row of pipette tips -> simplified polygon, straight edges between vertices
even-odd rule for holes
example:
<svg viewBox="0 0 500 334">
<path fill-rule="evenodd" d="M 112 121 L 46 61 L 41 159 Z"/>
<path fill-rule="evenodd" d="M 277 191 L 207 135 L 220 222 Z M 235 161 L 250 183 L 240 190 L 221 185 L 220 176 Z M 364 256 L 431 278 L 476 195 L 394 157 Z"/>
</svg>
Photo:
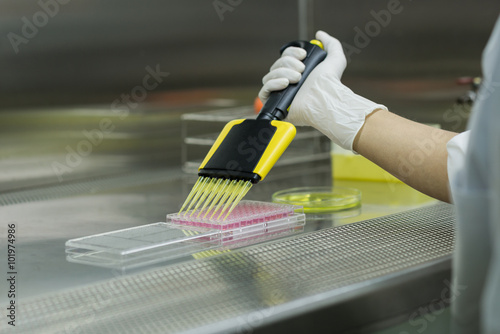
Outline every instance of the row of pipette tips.
<svg viewBox="0 0 500 334">
<path fill-rule="evenodd" d="M 179 214 L 184 213 L 184 217 L 188 217 L 192 218 L 193 216 L 212 219 L 215 217 L 218 221 L 221 217 L 224 221 L 250 189 L 252 185 L 251 181 L 243 180 L 216 178 L 200 176 L 180 209 Z"/>
</svg>

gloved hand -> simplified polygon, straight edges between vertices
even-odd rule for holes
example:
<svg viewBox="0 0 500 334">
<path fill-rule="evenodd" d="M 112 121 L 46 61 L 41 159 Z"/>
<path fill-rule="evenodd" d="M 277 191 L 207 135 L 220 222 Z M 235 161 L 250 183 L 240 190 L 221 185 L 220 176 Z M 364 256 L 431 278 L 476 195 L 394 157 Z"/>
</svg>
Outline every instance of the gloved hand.
<svg viewBox="0 0 500 334">
<path fill-rule="evenodd" d="M 328 57 L 311 72 L 295 97 L 290 107 L 289 114 L 286 120 L 297 126 L 306 125 L 312 126 L 327 136 L 335 143 L 346 149 L 353 151 L 353 142 L 358 132 L 364 124 L 366 116 L 378 109 L 388 109 L 384 106 L 373 102 L 356 94 L 341 83 L 340 79 L 346 66 L 346 59 L 340 42 L 323 31 L 317 31 L 316 38 L 322 42 Z M 290 47 L 285 49 L 282 55 L 272 66 L 269 73 L 263 77 L 263 86 L 259 93 L 259 97 L 265 104 L 271 92 L 284 89 L 291 83 L 297 83 L 300 79 L 305 65 L 300 61 L 306 57 L 306 51 L 296 47 Z"/>
</svg>

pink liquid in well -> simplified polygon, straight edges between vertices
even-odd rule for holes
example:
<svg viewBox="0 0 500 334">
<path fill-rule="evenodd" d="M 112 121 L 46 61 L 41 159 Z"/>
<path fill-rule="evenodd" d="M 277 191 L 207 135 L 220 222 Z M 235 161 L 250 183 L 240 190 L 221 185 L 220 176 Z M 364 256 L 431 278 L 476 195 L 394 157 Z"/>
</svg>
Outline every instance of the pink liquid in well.
<svg viewBox="0 0 500 334">
<path fill-rule="evenodd" d="M 260 223 L 272 221 L 293 215 L 295 207 L 291 205 L 262 202 L 248 201 L 241 201 L 234 209 L 224 221 L 223 216 L 218 220 L 219 212 L 209 212 L 204 219 L 206 211 L 198 212 L 200 211 L 193 211 L 171 214 L 167 215 L 167 221 L 176 224 L 222 230 L 228 230 Z M 212 220 L 209 218 L 213 214 Z"/>
</svg>

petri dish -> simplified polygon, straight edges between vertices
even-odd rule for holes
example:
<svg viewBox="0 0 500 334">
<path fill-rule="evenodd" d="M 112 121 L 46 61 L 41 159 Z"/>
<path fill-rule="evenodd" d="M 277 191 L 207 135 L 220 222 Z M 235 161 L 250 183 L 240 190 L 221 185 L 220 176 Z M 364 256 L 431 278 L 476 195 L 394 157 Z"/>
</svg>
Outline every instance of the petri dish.
<svg viewBox="0 0 500 334">
<path fill-rule="evenodd" d="M 299 205 L 304 207 L 304 213 L 321 214 L 335 213 L 345 211 L 356 209 L 361 206 L 361 191 L 355 188 L 341 187 L 299 187 L 297 188 L 292 188 L 279 191 L 272 195 L 272 201 L 276 203 Z"/>
</svg>

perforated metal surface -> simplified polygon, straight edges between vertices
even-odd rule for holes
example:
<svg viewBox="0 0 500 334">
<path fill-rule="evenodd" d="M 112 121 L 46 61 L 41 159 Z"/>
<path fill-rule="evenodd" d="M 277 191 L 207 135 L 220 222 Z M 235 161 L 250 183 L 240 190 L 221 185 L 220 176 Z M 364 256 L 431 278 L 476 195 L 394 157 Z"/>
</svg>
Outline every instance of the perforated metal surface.
<svg viewBox="0 0 500 334">
<path fill-rule="evenodd" d="M 305 234 L 298 237 L 252 247 L 196 261 L 185 262 L 159 269 L 37 299 L 20 305 L 17 331 L 27 333 L 166 333 L 181 332 L 203 327 L 203 333 L 223 331 L 243 332 L 265 322 L 278 314 L 285 314 L 307 300 L 309 305 L 321 300 L 321 296 L 336 290 L 340 292 L 358 283 L 368 283 L 438 260 L 451 254 L 453 243 L 453 207 L 442 203 L 437 205 L 357 223 L 327 229 Z"/>
</svg>

